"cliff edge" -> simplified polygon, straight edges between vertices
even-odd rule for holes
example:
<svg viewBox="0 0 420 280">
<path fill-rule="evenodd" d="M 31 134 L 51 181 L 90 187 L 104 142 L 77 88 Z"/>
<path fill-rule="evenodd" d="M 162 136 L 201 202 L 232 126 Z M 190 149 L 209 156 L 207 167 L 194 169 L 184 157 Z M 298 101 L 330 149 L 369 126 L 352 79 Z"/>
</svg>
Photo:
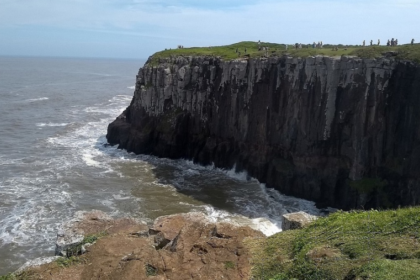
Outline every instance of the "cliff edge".
<svg viewBox="0 0 420 280">
<path fill-rule="evenodd" d="M 321 206 L 330 206 L 344 209 L 357 208 L 384 208 L 420 204 L 420 106 L 420 68 L 418 64 L 389 57 L 372 58 L 315 56 L 300 58 L 285 55 L 269 57 L 240 57 L 228 60 L 212 56 L 172 56 L 168 57 L 150 58 L 138 72 L 134 96 L 130 105 L 108 128 L 107 138 L 109 143 L 135 153 L 152 154 L 161 157 L 192 159 L 199 164 L 213 164 L 217 167 L 245 170 L 252 176 L 283 193 L 315 201 Z"/>
</svg>

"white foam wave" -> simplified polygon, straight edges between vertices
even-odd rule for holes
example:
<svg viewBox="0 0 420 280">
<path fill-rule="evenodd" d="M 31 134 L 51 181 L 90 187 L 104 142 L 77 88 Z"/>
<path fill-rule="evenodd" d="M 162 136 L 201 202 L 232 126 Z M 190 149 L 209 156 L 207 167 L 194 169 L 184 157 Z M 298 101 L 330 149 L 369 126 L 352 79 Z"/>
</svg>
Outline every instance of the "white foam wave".
<svg viewBox="0 0 420 280">
<path fill-rule="evenodd" d="M 62 127 L 68 125 L 68 123 L 54 123 L 48 122 L 50 123 L 37 123 L 36 126 L 41 127 Z"/>
<path fill-rule="evenodd" d="M 228 176 L 235 179 L 243 181 L 249 180 L 252 178 L 246 173 L 248 172 L 244 171 L 236 172 L 236 166 L 235 164 L 231 170 L 223 170 L 224 173 Z"/>
<path fill-rule="evenodd" d="M 87 164 L 86 165 L 90 166 L 99 167 L 100 165 L 100 163 L 99 162 L 94 160 L 93 157 L 93 155 L 89 154 L 83 154 L 82 157 L 83 161 Z"/>
<path fill-rule="evenodd" d="M 126 87 L 129 89 L 135 89 L 135 86 L 128 86 L 130 87 Z"/>
<path fill-rule="evenodd" d="M 47 97 L 39 97 L 41 98 L 37 98 L 24 100 L 26 102 L 34 102 L 46 100 L 50 99 Z"/>
<path fill-rule="evenodd" d="M 252 219 L 242 215 L 237 214 L 233 214 L 229 212 L 221 210 L 218 210 L 210 206 L 205 205 L 204 208 L 204 212 L 208 217 L 210 221 L 215 222 L 228 222 L 240 226 L 248 226 L 254 229 L 262 232 L 265 236 L 270 236 L 281 231 L 281 225 L 266 218 L 256 218 Z"/>
</svg>

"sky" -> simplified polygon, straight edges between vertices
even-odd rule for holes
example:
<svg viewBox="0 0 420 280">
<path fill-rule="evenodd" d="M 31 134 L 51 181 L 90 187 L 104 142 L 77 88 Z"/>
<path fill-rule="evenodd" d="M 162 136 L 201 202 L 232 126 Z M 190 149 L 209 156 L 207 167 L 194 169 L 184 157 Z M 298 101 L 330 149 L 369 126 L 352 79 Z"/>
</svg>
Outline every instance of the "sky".
<svg viewBox="0 0 420 280">
<path fill-rule="evenodd" d="M 398 38 L 400 44 L 407 43 L 413 38 L 420 43 L 420 0 L 248 0 L 105 0 L 0 0 L 0 55 L 128 58 L 145 59 L 155 52 L 180 45 L 187 47 L 225 45 L 241 41 L 257 41 L 289 44 L 300 43 L 304 44 L 321 41 L 325 44 L 362 44 L 363 40 L 386 43 L 387 39 Z"/>
</svg>

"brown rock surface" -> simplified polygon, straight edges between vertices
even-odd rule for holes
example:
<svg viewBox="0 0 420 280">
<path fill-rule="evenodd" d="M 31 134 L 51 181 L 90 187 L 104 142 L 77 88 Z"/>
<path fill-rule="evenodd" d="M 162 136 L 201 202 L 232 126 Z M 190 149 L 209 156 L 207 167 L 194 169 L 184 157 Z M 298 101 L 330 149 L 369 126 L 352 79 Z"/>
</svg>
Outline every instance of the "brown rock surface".
<svg viewBox="0 0 420 280">
<path fill-rule="evenodd" d="M 287 230 L 298 229 L 303 227 L 315 220 L 317 219 L 317 217 L 306 213 L 302 211 L 283 215 L 282 218 L 282 229 L 283 231 Z"/>
<path fill-rule="evenodd" d="M 119 225 L 118 221 L 127 221 L 127 219 L 108 221 L 113 226 L 109 228 L 108 235 L 98 240 L 85 255 L 79 257 L 81 264 L 73 265 L 66 268 L 61 268 L 55 263 L 45 265 L 31 269 L 29 273 L 39 279 L 131 279 L 249 279 L 250 273 L 249 254 L 243 243 L 244 237 L 265 238 L 262 233 L 247 227 L 240 227 L 225 223 L 211 223 L 203 213 L 189 213 L 161 217 L 156 220 L 149 231 L 150 236 L 137 233 L 144 231 L 144 225 L 128 223 Z M 169 241 L 161 250 L 155 241 L 158 235 Z M 92 228 L 97 227 L 93 220 L 81 224 L 86 225 L 93 224 Z M 98 227 L 102 231 L 103 227 Z"/>
</svg>

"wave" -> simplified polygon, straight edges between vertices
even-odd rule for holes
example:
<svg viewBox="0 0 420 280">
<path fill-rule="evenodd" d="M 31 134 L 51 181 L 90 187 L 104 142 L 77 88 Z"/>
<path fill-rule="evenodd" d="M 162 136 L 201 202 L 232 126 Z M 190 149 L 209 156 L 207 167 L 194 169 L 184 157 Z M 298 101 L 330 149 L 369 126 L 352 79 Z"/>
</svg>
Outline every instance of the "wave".
<svg viewBox="0 0 420 280">
<path fill-rule="evenodd" d="M 134 91 L 135 87 L 136 86 L 130 86 L 126 88 L 131 89 L 133 89 Z"/>
<path fill-rule="evenodd" d="M 47 97 L 39 97 L 41 98 L 37 98 L 24 100 L 24 102 L 34 102 L 48 100 L 50 99 Z"/>
<path fill-rule="evenodd" d="M 50 123 L 37 123 L 36 126 L 41 127 L 62 127 L 68 125 L 68 123 L 54 123 L 48 122 Z"/>
</svg>

